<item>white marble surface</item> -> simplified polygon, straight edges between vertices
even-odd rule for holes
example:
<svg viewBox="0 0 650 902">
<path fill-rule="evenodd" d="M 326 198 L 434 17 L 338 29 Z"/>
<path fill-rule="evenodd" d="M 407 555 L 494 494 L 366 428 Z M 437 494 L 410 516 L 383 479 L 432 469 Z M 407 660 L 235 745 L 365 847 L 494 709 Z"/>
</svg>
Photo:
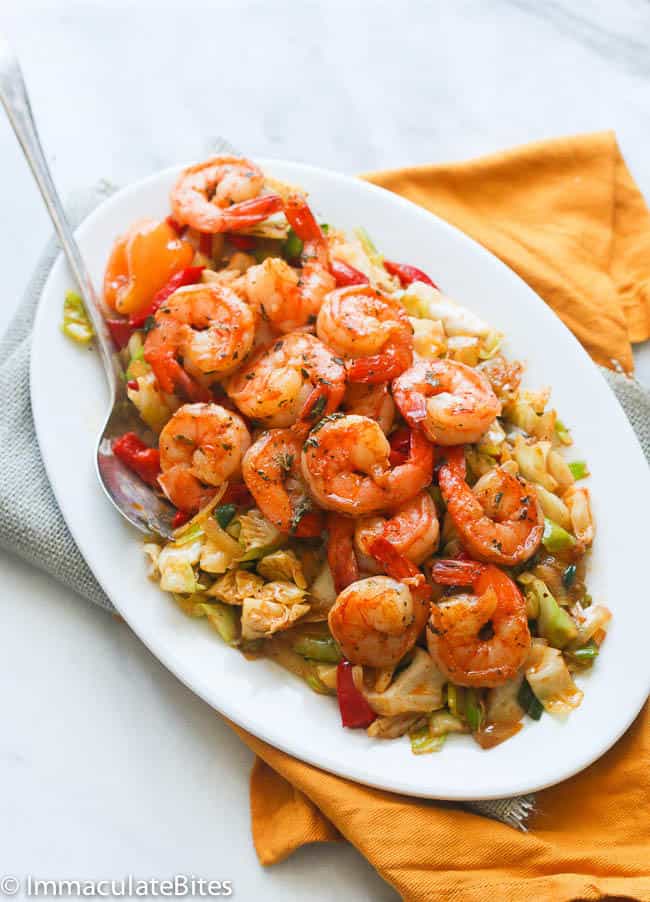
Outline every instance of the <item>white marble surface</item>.
<svg viewBox="0 0 650 902">
<path fill-rule="evenodd" d="M 352 172 L 409 163 L 463 158 L 541 137 L 613 127 L 642 190 L 650 197 L 650 158 L 647 153 L 650 82 L 650 6 L 641 0 L 619 2 L 536 0 L 369 2 L 292 3 L 287 0 L 163 4 L 159 2 L 39 2 L 2 0 L 0 22 L 18 49 L 56 181 L 65 196 L 103 177 L 126 184 L 170 163 L 202 155 L 214 135 L 223 134 L 253 155 L 289 157 Z M 96 878 L 121 876 L 164 877 L 178 873 L 233 880 L 238 898 L 389 899 L 395 896 L 355 851 L 345 845 L 306 849 L 267 872 L 256 862 L 249 835 L 247 784 L 251 756 L 212 713 L 158 664 L 127 628 L 9 556 L 0 555 L 0 581 L 2 585 L 0 679 L 3 689 L 4 727 L 0 735 L 0 871 L 21 876 Z M 0 330 L 10 317 L 50 227 L 8 125 L 0 115 L 1 257 L 4 288 Z M 650 385 L 650 353 L 641 349 L 639 375 Z"/>
</svg>

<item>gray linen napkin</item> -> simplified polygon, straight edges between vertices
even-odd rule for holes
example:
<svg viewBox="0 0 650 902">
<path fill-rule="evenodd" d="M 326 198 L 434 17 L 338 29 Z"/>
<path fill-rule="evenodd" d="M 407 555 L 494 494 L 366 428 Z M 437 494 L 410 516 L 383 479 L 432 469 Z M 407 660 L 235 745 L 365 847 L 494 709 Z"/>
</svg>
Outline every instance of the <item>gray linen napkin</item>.
<svg viewBox="0 0 650 902">
<path fill-rule="evenodd" d="M 0 546 L 39 568 L 90 601 L 110 611 L 116 610 L 97 582 L 75 544 L 56 503 L 41 460 L 32 418 L 29 391 L 29 361 L 31 328 L 38 299 L 58 251 L 53 239 L 48 245 L 28 285 L 22 302 L 7 331 L 0 341 L 0 397 L 5 398 L 5 415 L 0 422 Z M 608 370 L 602 370 L 635 429 L 647 458 L 650 460 L 650 392 L 634 381 Z M 524 830 L 526 821 L 534 809 L 534 796 L 528 795 L 514 798 L 465 803 L 470 810 Z M 78 223 L 111 189 L 103 185 L 93 196 L 77 203 L 69 212 L 72 223 Z"/>
</svg>

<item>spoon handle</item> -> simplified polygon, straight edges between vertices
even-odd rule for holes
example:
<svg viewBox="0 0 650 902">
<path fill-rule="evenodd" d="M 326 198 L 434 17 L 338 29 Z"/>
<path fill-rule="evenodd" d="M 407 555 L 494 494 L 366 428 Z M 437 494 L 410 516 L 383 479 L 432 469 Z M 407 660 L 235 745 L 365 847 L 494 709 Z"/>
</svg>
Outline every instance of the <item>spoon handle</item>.
<svg viewBox="0 0 650 902">
<path fill-rule="evenodd" d="M 95 333 L 95 338 L 108 381 L 112 402 L 117 390 L 119 365 L 96 293 L 51 176 L 42 148 L 19 63 L 6 39 L 0 33 L 0 98 L 37 183 L 67 260 L 81 292 Z"/>
</svg>

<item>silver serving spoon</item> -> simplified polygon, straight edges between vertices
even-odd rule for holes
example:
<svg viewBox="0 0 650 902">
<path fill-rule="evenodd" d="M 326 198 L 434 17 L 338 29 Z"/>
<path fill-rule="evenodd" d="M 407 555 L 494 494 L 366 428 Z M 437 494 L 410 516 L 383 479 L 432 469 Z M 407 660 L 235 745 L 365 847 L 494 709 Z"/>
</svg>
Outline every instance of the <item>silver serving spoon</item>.
<svg viewBox="0 0 650 902">
<path fill-rule="evenodd" d="M 123 368 L 105 323 L 101 302 L 95 290 L 54 185 L 39 139 L 20 66 L 7 40 L 0 33 L 0 97 L 44 200 L 69 265 L 78 285 L 95 333 L 95 344 L 108 381 L 110 401 L 110 409 L 97 443 L 96 462 L 100 482 L 109 499 L 126 519 L 144 533 L 155 533 L 165 537 L 170 537 L 175 509 L 143 482 L 112 453 L 112 439 L 127 432 L 136 432 L 142 437 L 146 431 L 133 405 L 128 401 Z"/>
</svg>

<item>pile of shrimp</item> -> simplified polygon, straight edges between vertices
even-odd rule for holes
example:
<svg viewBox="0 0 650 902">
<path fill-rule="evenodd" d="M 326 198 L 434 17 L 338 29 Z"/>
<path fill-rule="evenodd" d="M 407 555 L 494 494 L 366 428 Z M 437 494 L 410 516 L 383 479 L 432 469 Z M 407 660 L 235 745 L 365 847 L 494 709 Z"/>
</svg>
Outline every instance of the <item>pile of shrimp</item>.
<svg viewBox="0 0 650 902">
<path fill-rule="evenodd" d="M 219 155 L 183 171 L 172 189 L 167 220 L 140 220 L 115 242 L 106 271 L 104 294 L 111 329 L 127 369 L 127 394 L 143 418 L 143 432 L 160 463 L 154 485 L 177 510 L 175 540 L 155 552 L 160 580 L 164 561 L 199 543 L 190 562 L 194 583 L 180 593 L 183 608 L 232 625 L 229 640 L 249 656 L 269 655 L 324 693 L 337 693 L 344 725 L 365 727 L 376 739 L 411 734 L 414 751 L 434 750 L 448 732 L 469 732 L 485 748 L 516 733 L 524 716 L 574 707 L 581 694 L 572 676 L 592 663 L 604 638 L 608 611 L 593 604 L 584 584 L 585 558 L 595 536 L 589 491 L 577 482 L 588 474 L 584 462 L 567 463 L 562 451 L 571 444 L 570 433 L 548 406 L 548 391 L 533 393 L 521 389 L 522 365 L 500 354 L 500 335 L 444 295 L 423 271 L 384 259 L 363 230 L 353 237 L 317 220 L 303 192 L 267 178 L 255 162 Z M 251 548 L 245 539 L 251 516 L 272 538 Z"/>
</svg>

